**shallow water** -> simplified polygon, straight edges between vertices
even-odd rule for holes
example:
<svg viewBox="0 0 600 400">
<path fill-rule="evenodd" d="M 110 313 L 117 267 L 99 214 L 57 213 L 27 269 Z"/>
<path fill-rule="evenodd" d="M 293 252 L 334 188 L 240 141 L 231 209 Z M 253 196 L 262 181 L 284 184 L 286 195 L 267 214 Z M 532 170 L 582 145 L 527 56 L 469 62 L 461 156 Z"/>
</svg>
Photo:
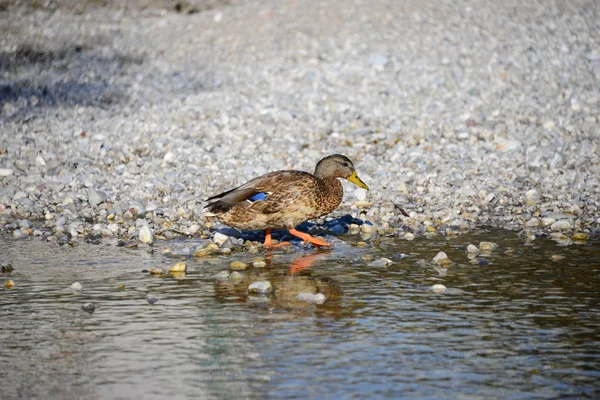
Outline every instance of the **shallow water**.
<svg viewBox="0 0 600 400">
<path fill-rule="evenodd" d="M 16 286 L 10 290 L 0 287 L 0 377 L 3 398 L 111 399 L 116 398 L 423 398 L 596 398 L 600 396 L 600 240 L 590 238 L 586 243 L 563 247 L 550 239 L 540 239 L 527 246 L 514 232 L 488 230 L 447 239 L 443 237 L 406 241 L 382 240 L 376 247 L 351 247 L 352 236 L 330 238 L 336 247 L 330 251 L 317 251 L 297 245 L 291 249 L 258 254 L 269 261 L 267 267 L 242 270 L 246 279 L 238 284 L 216 281 L 212 275 L 227 269 L 232 260 L 248 261 L 258 257 L 242 253 L 188 261 L 188 274 L 182 278 L 150 276 L 140 271 L 156 266 L 167 268 L 178 260 L 160 254 L 169 247 L 176 253 L 201 243 L 195 239 L 157 243 L 153 255 L 144 250 L 83 243 L 75 247 L 61 247 L 34 239 L 17 241 L 0 236 L 0 261 L 13 263 L 15 271 L 0 278 L 15 280 Z M 496 242 L 500 246 L 486 257 L 488 265 L 470 265 L 464 246 L 485 240 Z M 247 296 L 247 285 L 256 280 L 271 280 L 276 292 L 271 296 Z M 297 293 L 319 291 L 328 297 L 322 306 L 296 300 Z M 430 262 L 438 251 L 445 251 L 454 263 L 445 270 Z M 369 258 L 389 257 L 394 263 L 387 267 L 368 267 Z M 80 309 L 81 304 L 93 301 L 97 308 L 92 315 Z M 439 282 L 451 289 L 445 293 L 434 293 L 430 286 Z M 69 287 L 74 280 L 83 283 L 83 291 L 75 294 Z M 161 300 L 151 306 L 146 299 L 147 292 Z M 564 255 L 561 261 L 551 261 L 551 255 Z"/>
</svg>

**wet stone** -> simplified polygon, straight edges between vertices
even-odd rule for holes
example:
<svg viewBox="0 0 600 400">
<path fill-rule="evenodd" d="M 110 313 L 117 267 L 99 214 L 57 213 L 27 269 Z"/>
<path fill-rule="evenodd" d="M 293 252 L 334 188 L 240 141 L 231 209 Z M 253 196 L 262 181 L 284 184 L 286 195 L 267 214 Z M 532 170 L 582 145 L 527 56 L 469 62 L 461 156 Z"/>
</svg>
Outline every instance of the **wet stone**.
<svg viewBox="0 0 600 400">
<path fill-rule="evenodd" d="M 152 305 L 156 303 L 161 300 L 159 298 L 154 296 L 150 294 L 147 294 L 145 297 L 148 304 Z"/>
<path fill-rule="evenodd" d="M 92 302 L 87 302 L 89 303 L 84 303 L 80 308 L 81 310 L 86 312 L 90 314 L 93 314 L 96 308 L 95 304 Z"/>
<path fill-rule="evenodd" d="M 152 267 L 151 269 L 150 267 L 149 274 L 152 275 L 163 275 L 165 274 L 165 270 L 163 268 L 157 267 Z"/>
<path fill-rule="evenodd" d="M 479 247 L 480 251 L 483 253 L 490 253 L 498 247 L 499 246 L 495 243 L 491 242 L 480 242 Z"/>
<path fill-rule="evenodd" d="M 555 262 L 560 261 L 566 258 L 564 257 L 566 256 L 560 255 L 552 255 L 551 258 L 551 260 Z"/>
<path fill-rule="evenodd" d="M 447 289 L 445 285 L 441 284 L 435 284 L 431 286 L 431 290 L 435 293 L 444 293 Z"/>
<path fill-rule="evenodd" d="M 443 265 L 445 264 L 449 264 L 453 261 L 450 260 L 445 252 L 439 252 L 433 259 L 432 261 L 437 264 Z"/>
<path fill-rule="evenodd" d="M 73 282 L 70 286 L 70 289 L 74 291 L 82 291 L 83 287 L 81 283 L 76 281 L 77 282 Z"/>
<path fill-rule="evenodd" d="M 256 259 L 252 261 L 252 264 L 254 268 L 263 268 L 266 266 L 266 262 L 264 260 L 260 259 Z"/>
<path fill-rule="evenodd" d="M 379 259 L 374 261 L 368 264 L 368 266 L 375 267 L 386 267 L 392 264 L 393 263 L 392 260 L 391 260 L 387 258 L 381 258 Z"/>
<path fill-rule="evenodd" d="M 14 287 L 15 286 L 15 282 L 13 280 L 9 279 L 4 282 L 4 286 L 6 289 L 10 289 Z"/>
<path fill-rule="evenodd" d="M 238 270 L 244 270 L 248 268 L 248 264 L 244 263 L 245 262 L 237 261 L 238 260 L 234 261 L 230 264 L 230 268 L 235 271 Z"/>
<path fill-rule="evenodd" d="M 249 285 L 248 290 L 249 294 L 268 294 L 273 292 L 273 288 L 271 282 L 267 281 L 256 281 Z"/>
<path fill-rule="evenodd" d="M 235 284 L 237 284 L 245 280 L 245 275 L 237 271 L 233 271 L 229 276 L 229 281 L 230 281 Z"/>
<path fill-rule="evenodd" d="M 479 248 L 476 246 L 472 244 L 469 244 L 466 249 L 468 253 L 472 254 L 476 254 L 480 252 Z"/>
<path fill-rule="evenodd" d="M 572 229 L 572 223 L 568 220 L 559 220 L 555 222 L 550 226 L 550 230 L 557 231 L 563 231 Z"/>
<path fill-rule="evenodd" d="M 325 295 L 321 293 L 317 293 L 315 294 L 307 292 L 302 292 L 304 293 L 299 293 L 296 297 L 298 300 L 303 301 L 308 303 L 317 304 L 319 305 L 324 303 L 326 299 Z"/>
<path fill-rule="evenodd" d="M 215 279 L 221 281 L 225 281 L 229 278 L 230 274 L 229 271 L 222 271 L 212 276 Z"/>
<path fill-rule="evenodd" d="M 140 241 L 147 244 L 152 244 L 154 241 L 154 236 L 150 227 L 146 224 L 140 228 L 140 230 L 138 236 Z"/>
<path fill-rule="evenodd" d="M 169 271 L 170 273 L 177 272 L 186 272 L 187 270 L 187 263 L 185 262 L 179 262 L 169 267 Z"/>
</svg>

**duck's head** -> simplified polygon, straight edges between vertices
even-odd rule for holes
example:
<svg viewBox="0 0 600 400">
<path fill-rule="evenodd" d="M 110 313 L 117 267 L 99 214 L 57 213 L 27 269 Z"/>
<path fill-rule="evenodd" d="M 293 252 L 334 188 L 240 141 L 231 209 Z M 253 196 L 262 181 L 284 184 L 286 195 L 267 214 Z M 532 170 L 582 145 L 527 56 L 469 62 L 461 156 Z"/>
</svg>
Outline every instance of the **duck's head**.
<svg viewBox="0 0 600 400">
<path fill-rule="evenodd" d="M 346 156 L 338 154 L 334 154 L 321 159 L 316 166 L 314 175 L 320 179 L 331 178 L 343 178 L 348 180 L 363 189 L 369 190 L 369 188 L 357 175 L 352 161 Z"/>
</svg>

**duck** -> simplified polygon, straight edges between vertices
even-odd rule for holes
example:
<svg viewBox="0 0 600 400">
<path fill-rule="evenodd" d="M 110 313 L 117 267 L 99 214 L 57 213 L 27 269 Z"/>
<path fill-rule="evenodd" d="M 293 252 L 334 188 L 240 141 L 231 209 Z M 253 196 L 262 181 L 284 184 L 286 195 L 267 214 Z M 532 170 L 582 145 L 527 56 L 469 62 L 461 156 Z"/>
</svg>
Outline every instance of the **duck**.
<svg viewBox="0 0 600 400">
<path fill-rule="evenodd" d="M 333 154 L 321 159 L 316 165 L 314 173 L 296 170 L 283 170 L 271 172 L 253 179 L 239 186 L 208 198 L 205 208 L 213 216 L 226 225 L 241 230 L 265 230 L 264 247 L 271 248 L 290 245 L 289 241 L 273 244 L 271 231 L 275 229 L 285 229 L 291 234 L 317 247 L 331 246 L 328 242 L 297 230 L 298 225 L 308 220 L 321 217 L 334 211 L 341 203 L 343 196 L 343 187 L 339 179 L 346 179 L 362 189 L 370 189 L 358 176 L 352 161 L 346 156 L 339 154 Z"/>
</svg>

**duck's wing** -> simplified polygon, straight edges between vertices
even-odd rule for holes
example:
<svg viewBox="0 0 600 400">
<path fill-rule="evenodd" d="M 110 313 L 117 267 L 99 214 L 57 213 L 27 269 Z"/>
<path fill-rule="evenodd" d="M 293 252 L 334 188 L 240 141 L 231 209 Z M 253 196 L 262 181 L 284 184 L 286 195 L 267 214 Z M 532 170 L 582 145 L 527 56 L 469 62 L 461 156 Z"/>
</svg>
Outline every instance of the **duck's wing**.
<svg viewBox="0 0 600 400">
<path fill-rule="evenodd" d="M 312 175 L 306 172 L 300 171 L 275 171 L 256 178 L 240 186 L 209 198 L 205 201 L 209 202 L 206 207 L 211 211 L 218 211 L 230 208 L 234 206 L 244 206 L 254 212 L 269 214 L 278 212 L 285 208 L 303 193 L 314 190 L 317 184 L 316 178 Z"/>
</svg>

